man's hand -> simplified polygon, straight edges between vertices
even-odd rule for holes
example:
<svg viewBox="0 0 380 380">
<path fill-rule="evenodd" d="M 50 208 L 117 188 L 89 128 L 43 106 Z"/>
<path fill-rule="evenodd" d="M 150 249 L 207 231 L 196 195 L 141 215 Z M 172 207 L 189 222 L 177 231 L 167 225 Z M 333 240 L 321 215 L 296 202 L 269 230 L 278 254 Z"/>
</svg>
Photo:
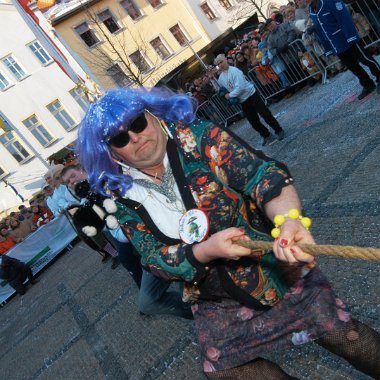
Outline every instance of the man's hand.
<svg viewBox="0 0 380 380">
<path fill-rule="evenodd" d="M 273 248 L 275 255 L 278 260 L 290 263 L 304 262 L 309 263 L 313 261 L 314 257 L 302 251 L 297 245 L 297 243 L 312 244 L 316 244 L 310 232 L 304 228 L 299 220 L 295 220 L 287 219 L 281 227 L 281 234 L 278 239 L 275 240 Z"/>
<path fill-rule="evenodd" d="M 210 238 L 193 246 L 193 252 L 196 259 L 202 263 L 206 263 L 218 258 L 232 259 L 235 260 L 243 256 L 248 256 L 251 254 L 251 250 L 234 243 L 238 240 L 251 240 L 245 234 L 244 228 L 231 227 L 211 235 Z"/>
</svg>

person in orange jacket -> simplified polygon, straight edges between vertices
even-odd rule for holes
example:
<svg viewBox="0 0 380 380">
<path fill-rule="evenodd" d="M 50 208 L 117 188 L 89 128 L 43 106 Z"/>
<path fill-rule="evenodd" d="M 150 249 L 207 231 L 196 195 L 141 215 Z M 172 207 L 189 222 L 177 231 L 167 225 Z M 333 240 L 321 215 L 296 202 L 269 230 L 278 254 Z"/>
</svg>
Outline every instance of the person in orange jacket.
<svg viewBox="0 0 380 380">
<path fill-rule="evenodd" d="M 48 223 L 48 222 L 54 218 L 54 216 L 50 209 L 40 206 L 36 205 L 32 207 L 33 216 L 32 218 L 32 222 L 38 227 Z"/>
<path fill-rule="evenodd" d="M 10 249 L 16 244 L 14 240 L 9 234 L 9 233 L 8 229 L 6 225 L 1 225 L 0 228 L 0 255 L 2 255 L 8 251 Z"/>
</svg>

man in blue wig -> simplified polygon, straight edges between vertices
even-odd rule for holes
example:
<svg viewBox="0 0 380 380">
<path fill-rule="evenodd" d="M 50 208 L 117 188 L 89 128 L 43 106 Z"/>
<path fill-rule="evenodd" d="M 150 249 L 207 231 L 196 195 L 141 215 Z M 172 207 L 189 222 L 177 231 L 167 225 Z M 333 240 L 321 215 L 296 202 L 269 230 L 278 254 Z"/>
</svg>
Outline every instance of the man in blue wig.
<svg viewBox="0 0 380 380">
<path fill-rule="evenodd" d="M 376 378 L 380 376 L 380 365 L 377 354 L 380 350 L 380 334 L 352 318 L 344 303 L 336 297 L 313 257 L 302 251 L 298 243 L 314 243 L 313 237 L 301 221 L 301 204 L 288 169 L 282 164 L 253 149 L 224 130 L 208 122 L 195 120 L 193 102 L 188 96 L 170 94 L 158 89 L 121 89 L 108 92 L 90 107 L 79 129 L 78 150 L 81 163 L 87 172 L 93 190 L 113 197 L 118 205 L 117 218 L 124 232 L 141 256 L 141 263 L 151 274 L 169 281 L 182 281 L 184 285 L 183 299 L 191 303 L 201 354 L 203 369 L 209 379 L 293 379 L 276 364 L 260 357 L 278 350 L 313 341 L 344 358 L 360 370 Z M 238 244 L 237 240 L 270 240 L 270 230 L 275 220 L 282 225 L 270 251 L 254 252 Z"/>
</svg>

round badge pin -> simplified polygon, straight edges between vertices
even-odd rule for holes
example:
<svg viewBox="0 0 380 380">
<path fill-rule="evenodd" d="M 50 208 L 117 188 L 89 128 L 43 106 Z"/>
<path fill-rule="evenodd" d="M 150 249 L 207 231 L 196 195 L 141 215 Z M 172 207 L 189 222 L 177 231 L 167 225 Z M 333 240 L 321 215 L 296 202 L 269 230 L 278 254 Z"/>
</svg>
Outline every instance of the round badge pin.
<svg viewBox="0 0 380 380">
<path fill-rule="evenodd" d="M 179 234 L 182 241 L 188 244 L 191 244 L 205 240 L 209 232 L 209 221 L 206 213 L 198 209 L 190 209 L 182 216 L 179 222 Z"/>
</svg>

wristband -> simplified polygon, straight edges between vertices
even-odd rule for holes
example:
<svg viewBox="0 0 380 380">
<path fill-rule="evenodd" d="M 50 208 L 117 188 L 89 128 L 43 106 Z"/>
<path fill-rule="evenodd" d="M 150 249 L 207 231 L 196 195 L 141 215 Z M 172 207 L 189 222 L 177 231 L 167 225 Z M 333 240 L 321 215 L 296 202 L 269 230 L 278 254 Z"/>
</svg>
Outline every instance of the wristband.
<svg viewBox="0 0 380 380">
<path fill-rule="evenodd" d="M 281 214 L 277 214 L 274 218 L 274 223 L 275 227 L 271 231 L 271 236 L 276 239 L 280 236 L 281 232 L 280 226 L 287 220 L 285 219 L 299 220 L 304 227 L 304 228 L 308 230 L 311 226 L 312 222 L 311 218 L 305 217 L 303 217 L 297 209 L 291 209 L 288 213 L 283 215 Z"/>
</svg>

